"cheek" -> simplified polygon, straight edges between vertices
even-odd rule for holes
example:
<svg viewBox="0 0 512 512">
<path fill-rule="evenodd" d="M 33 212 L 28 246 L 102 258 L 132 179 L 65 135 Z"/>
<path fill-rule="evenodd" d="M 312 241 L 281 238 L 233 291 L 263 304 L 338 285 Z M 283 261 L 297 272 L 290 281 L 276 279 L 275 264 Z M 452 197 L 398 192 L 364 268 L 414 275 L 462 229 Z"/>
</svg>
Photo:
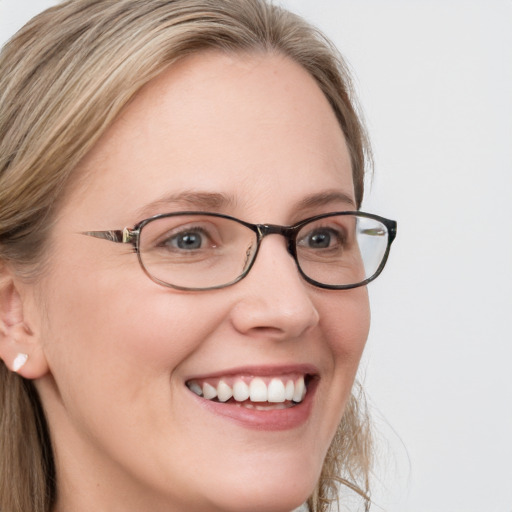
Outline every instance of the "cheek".
<svg viewBox="0 0 512 512">
<path fill-rule="evenodd" d="M 337 292 L 340 296 L 335 299 L 324 301 L 323 327 L 337 365 L 341 364 L 345 367 L 355 365 L 354 374 L 363 351 L 368 336 L 370 324 L 370 311 L 368 295 L 366 287 Z"/>
<path fill-rule="evenodd" d="M 64 389 L 66 381 L 83 382 L 92 387 L 104 387 L 110 385 L 135 390 L 141 379 L 160 374 L 162 380 L 168 381 L 170 373 L 195 351 L 222 320 L 223 314 L 214 304 L 202 305 L 206 297 L 181 294 L 162 287 L 149 280 L 143 273 L 136 273 L 131 282 L 120 282 L 115 275 L 103 275 L 98 279 L 78 279 L 72 283 L 64 277 L 56 276 L 52 287 L 54 291 L 48 301 L 47 324 L 51 326 L 44 336 L 51 371 L 58 383 L 60 378 Z"/>
<path fill-rule="evenodd" d="M 323 319 L 323 331 L 329 346 L 330 360 L 329 366 L 332 380 L 327 383 L 329 388 L 324 395 L 326 409 L 330 411 L 330 421 L 326 423 L 329 440 L 333 436 L 343 414 L 348 401 L 368 335 L 370 323 L 370 311 L 368 297 L 366 288 L 356 288 L 356 289 L 340 292 L 336 300 L 332 298 L 325 303 Z"/>
<path fill-rule="evenodd" d="M 351 290 L 325 293 L 321 292 L 316 294 L 316 303 L 320 316 L 320 325 L 323 343 L 314 344 L 318 349 L 318 354 L 322 359 L 324 372 L 317 391 L 316 400 L 318 409 L 317 422 L 315 426 L 315 433 L 312 437 L 317 449 L 311 451 L 319 457 L 316 463 L 319 468 L 323 462 L 323 458 L 328 449 L 340 423 L 350 397 L 353 384 L 368 335 L 370 320 L 369 298 L 365 287 Z"/>
</svg>

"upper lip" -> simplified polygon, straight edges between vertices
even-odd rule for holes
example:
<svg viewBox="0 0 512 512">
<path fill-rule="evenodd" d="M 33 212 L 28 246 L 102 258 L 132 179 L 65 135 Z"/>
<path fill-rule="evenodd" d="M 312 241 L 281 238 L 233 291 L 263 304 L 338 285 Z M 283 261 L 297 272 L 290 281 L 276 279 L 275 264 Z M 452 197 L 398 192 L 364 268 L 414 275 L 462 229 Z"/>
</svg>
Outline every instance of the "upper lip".
<svg viewBox="0 0 512 512">
<path fill-rule="evenodd" d="M 214 379 L 223 377 L 238 376 L 243 375 L 264 377 L 269 376 L 273 376 L 278 377 L 293 373 L 302 374 L 312 376 L 319 376 L 319 369 L 314 365 L 307 363 L 301 363 L 299 364 L 273 365 L 255 365 L 234 367 L 209 373 L 193 375 L 186 378 L 185 381 L 208 379 Z"/>
</svg>

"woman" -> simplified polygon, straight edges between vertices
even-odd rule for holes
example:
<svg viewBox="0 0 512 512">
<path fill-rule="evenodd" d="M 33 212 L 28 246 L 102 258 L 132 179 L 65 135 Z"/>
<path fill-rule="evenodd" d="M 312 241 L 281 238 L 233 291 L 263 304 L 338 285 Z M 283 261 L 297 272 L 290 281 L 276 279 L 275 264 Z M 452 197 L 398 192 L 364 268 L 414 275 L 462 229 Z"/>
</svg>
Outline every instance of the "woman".
<svg viewBox="0 0 512 512">
<path fill-rule="evenodd" d="M 395 231 L 395 222 L 356 212 L 361 205 L 367 143 L 350 94 L 349 80 L 341 60 L 320 34 L 295 16 L 260 0 L 142 1 L 73 0 L 50 9 L 30 22 L 4 49 L 1 60 L 0 167 L 0 343 L 2 394 L 0 510 L 8 511 L 290 511 L 307 500 L 310 511 L 326 510 L 341 481 L 369 503 L 368 475 L 371 457 L 367 422 L 360 398 L 350 394 L 370 323 L 366 284 L 382 271 Z"/>
</svg>

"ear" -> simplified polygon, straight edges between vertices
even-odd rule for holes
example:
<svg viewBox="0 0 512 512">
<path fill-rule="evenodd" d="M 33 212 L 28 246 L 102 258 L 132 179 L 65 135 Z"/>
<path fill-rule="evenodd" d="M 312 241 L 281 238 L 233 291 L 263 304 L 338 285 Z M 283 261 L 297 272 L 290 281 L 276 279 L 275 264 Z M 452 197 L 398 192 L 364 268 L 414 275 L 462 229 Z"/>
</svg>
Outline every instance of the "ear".
<svg viewBox="0 0 512 512">
<path fill-rule="evenodd" d="M 28 293 L 30 287 L 25 283 L 6 265 L 0 262 L 0 357 L 9 369 L 28 379 L 36 379 L 48 373 L 48 366 L 38 333 L 39 329 L 33 328 L 25 316 L 28 309 L 27 303 L 29 299 L 33 300 L 33 294 Z"/>
</svg>

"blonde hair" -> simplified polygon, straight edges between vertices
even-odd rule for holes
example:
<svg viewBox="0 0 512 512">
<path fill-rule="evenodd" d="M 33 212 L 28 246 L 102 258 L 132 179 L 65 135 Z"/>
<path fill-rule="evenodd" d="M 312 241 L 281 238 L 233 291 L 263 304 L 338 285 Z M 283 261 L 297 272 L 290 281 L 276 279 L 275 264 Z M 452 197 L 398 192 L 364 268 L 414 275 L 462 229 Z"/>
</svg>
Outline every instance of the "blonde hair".
<svg viewBox="0 0 512 512">
<path fill-rule="evenodd" d="M 179 59 L 206 49 L 230 52 L 275 52 L 287 56 L 305 68 L 315 79 L 333 108 L 347 141 L 351 158 L 357 206 L 362 202 L 365 169 L 370 159 L 369 145 L 357 110 L 346 65 L 335 49 L 324 36 L 297 16 L 263 0 L 70 0 L 41 13 L 17 33 L 0 54 L 0 267 L 8 263 L 28 278 L 37 276 L 54 213 L 77 165 L 139 89 Z M 2 363 L 0 371 L 0 510 L 7 512 L 50 512 L 55 495 L 56 484 L 50 439 L 42 409 L 32 383 L 12 373 Z M 312 512 L 326 511 L 330 500 L 336 500 L 339 483 L 351 488 L 369 504 L 370 437 L 363 397 L 352 394 L 340 426 L 327 455 L 319 483 L 308 503 Z"/>
</svg>

